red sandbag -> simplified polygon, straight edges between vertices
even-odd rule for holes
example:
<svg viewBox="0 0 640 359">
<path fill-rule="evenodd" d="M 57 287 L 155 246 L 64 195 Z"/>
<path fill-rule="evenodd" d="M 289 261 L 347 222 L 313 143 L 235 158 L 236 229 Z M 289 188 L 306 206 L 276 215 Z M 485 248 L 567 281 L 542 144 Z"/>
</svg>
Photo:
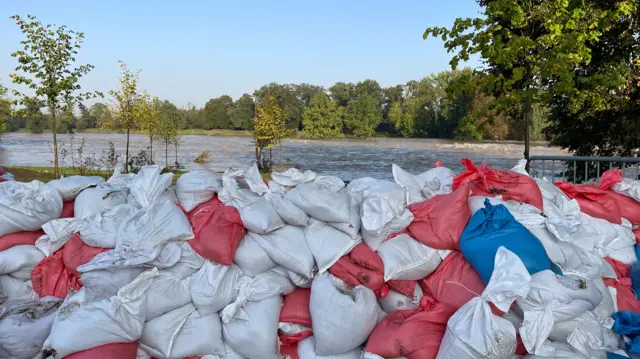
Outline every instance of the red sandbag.
<svg viewBox="0 0 640 359">
<path fill-rule="evenodd" d="M 97 347 L 72 354 L 64 357 L 66 359 L 135 359 L 138 345 L 136 341 L 131 343 L 116 343 L 108 344 Z"/>
<path fill-rule="evenodd" d="M 630 270 L 630 266 L 613 259 L 606 257 L 605 260 L 612 266 L 616 273 L 619 279 L 603 278 L 604 282 L 607 287 L 616 288 L 616 300 L 618 308 L 618 311 L 631 311 L 640 314 L 640 303 L 632 288 L 632 281 L 629 277 Z"/>
<path fill-rule="evenodd" d="M 542 211 L 543 209 L 543 200 L 542 195 L 538 186 L 534 179 L 525 175 L 509 170 L 497 170 L 489 168 L 486 163 L 482 163 L 479 168 L 469 159 L 462 159 L 461 163 L 467 170 L 455 177 L 453 183 L 452 187 L 455 192 L 463 183 L 468 182 L 471 184 L 471 189 L 474 196 L 479 196 L 492 197 L 500 195 L 505 200 L 515 200 L 519 202 L 527 203 L 536 207 Z"/>
<path fill-rule="evenodd" d="M 239 214 L 237 210 L 231 206 L 222 206 L 220 201 L 216 198 L 211 200 L 196 207 L 189 216 L 195 237 L 189 241 L 192 248 L 200 255 L 221 264 L 228 265 L 233 265 L 233 258 L 240 242 L 246 233 Z"/>
<path fill-rule="evenodd" d="M 72 201 L 67 201 L 63 202 L 62 212 L 61 213 L 60 218 L 73 218 L 74 216 L 74 206 L 75 200 L 70 200 Z"/>
<path fill-rule="evenodd" d="M 438 195 L 428 200 L 410 205 L 408 208 L 414 215 L 414 219 L 408 228 L 412 237 L 429 247 L 437 249 L 442 249 L 459 250 L 459 243 L 460 237 L 466 226 L 471 216 L 468 202 L 470 191 L 470 187 L 469 182 L 463 182 L 456 191 L 448 194 Z"/>
<path fill-rule="evenodd" d="M 280 345 L 279 349 L 281 354 L 283 358 L 299 359 L 297 347 L 299 342 L 311 336 L 313 332 L 309 331 L 305 331 L 300 333 L 292 335 L 288 335 L 279 334 Z"/>
<path fill-rule="evenodd" d="M 580 207 L 581 211 L 593 217 L 604 219 L 612 223 L 618 224 L 622 224 L 620 209 L 613 196 L 610 195 L 610 191 L 603 190 L 594 185 L 578 185 L 567 182 L 556 182 L 555 185 L 565 193 L 569 197 L 576 200 Z"/>
<path fill-rule="evenodd" d="M 77 233 L 69 239 L 62 249 L 63 256 L 62 256 L 65 267 L 73 274 L 80 278 L 80 274 L 77 269 L 78 267 L 91 261 L 94 257 L 100 253 L 110 250 L 111 249 L 105 248 L 93 247 L 85 244 Z"/>
<path fill-rule="evenodd" d="M 64 299 L 67 295 L 70 289 L 79 290 L 81 287 L 78 277 L 70 272 L 65 266 L 63 259 L 63 251 L 58 251 L 51 256 L 45 258 L 35 266 L 31 274 L 31 278 L 34 291 L 41 297 L 49 296 L 53 296 Z"/>
<path fill-rule="evenodd" d="M 614 185 L 621 182 L 623 178 L 622 171 L 621 169 L 613 169 L 607 171 L 602 174 L 600 181 L 600 188 L 604 190 L 609 190 Z"/>
<path fill-rule="evenodd" d="M 415 286 L 417 283 L 417 281 L 411 280 L 392 280 L 387 282 L 389 289 L 393 290 L 407 297 L 413 297 L 415 293 Z"/>
<path fill-rule="evenodd" d="M 392 312 L 373 330 L 365 348 L 365 352 L 375 354 L 384 358 L 406 357 L 410 359 L 432 359 L 436 358 L 449 319 L 457 310 L 446 304 L 436 302 L 433 298 L 423 297 L 418 310 L 402 310 Z"/>
<path fill-rule="evenodd" d="M 12 247 L 19 245 L 34 245 L 36 241 L 40 236 L 44 235 L 44 231 L 40 230 L 36 231 L 22 232 L 10 234 L 0 237 L 0 251 L 3 251 Z"/>
<path fill-rule="evenodd" d="M 355 287 L 359 285 L 363 285 L 374 291 L 380 297 L 384 297 L 388 293 L 388 289 L 384 284 L 384 265 L 382 260 L 378 254 L 372 250 L 364 243 L 360 243 L 348 254 L 342 257 L 333 265 L 329 268 L 329 272 L 334 276 L 342 280 L 350 287 Z"/>
<path fill-rule="evenodd" d="M 284 297 L 283 305 L 280 314 L 279 322 L 284 323 L 290 323 L 299 325 L 310 328 L 312 327 L 311 317 L 309 307 L 311 291 L 309 288 L 296 288 L 296 290 L 290 294 Z"/>
</svg>

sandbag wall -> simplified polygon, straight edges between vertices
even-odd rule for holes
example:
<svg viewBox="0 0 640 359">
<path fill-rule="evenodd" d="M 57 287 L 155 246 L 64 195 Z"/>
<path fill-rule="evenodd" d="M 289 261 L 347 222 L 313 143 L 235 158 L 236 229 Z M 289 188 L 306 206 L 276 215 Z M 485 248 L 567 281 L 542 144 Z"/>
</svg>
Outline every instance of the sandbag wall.
<svg viewBox="0 0 640 359">
<path fill-rule="evenodd" d="M 38 354 L 59 358 L 248 358 L 411 358 L 605 358 L 613 352 L 623 356 L 635 352 L 615 330 L 633 339 L 633 315 L 640 314 L 640 304 L 633 289 L 636 238 L 633 231 L 640 223 L 639 183 L 612 171 L 605 174 L 600 185 L 554 184 L 528 177 L 522 162 L 511 171 L 498 171 L 463 159 L 465 171 L 457 175 L 441 165 L 417 176 L 392 166 L 394 182 L 364 177 L 346 184 L 339 178 L 291 169 L 263 180 L 256 166 L 229 170 L 220 177 L 203 170 L 183 174 L 172 188 L 173 174 L 162 174 L 159 166 L 145 166 L 137 175 L 116 173 L 110 178 L 72 176 L 47 183 L 0 182 L 0 322 L 0 358 L 31 358 Z"/>
</svg>

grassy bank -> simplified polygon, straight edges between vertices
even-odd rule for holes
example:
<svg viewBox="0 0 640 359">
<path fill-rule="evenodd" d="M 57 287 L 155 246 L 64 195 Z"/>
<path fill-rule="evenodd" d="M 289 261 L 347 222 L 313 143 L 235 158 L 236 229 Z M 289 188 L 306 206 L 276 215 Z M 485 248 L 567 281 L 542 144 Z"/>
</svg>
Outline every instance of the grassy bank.
<svg viewBox="0 0 640 359">
<path fill-rule="evenodd" d="M 47 182 L 55 179 L 53 167 L 39 166 L 10 166 L 4 167 L 5 171 L 13 174 L 17 181 L 25 182 L 29 182 L 33 180 L 38 180 L 42 182 Z M 77 169 L 65 167 L 61 167 L 59 168 L 61 175 L 66 176 L 79 175 Z M 112 171 L 99 170 L 97 171 L 93 171 L 85 175 L 96 176 L 100 176 L 107 179 L 112 175 Z M 183 174 L 187 171 L 175 171 L 173 180 L 175 181 Z"/>
<path fill-rule="evenodd" d="M 184 135 L 194 135 L 217 136 L 253 136 L 251 131 L 218 130 L 189 129 L 179 131 L 179 134 Z M 90 133 L 103 134 L 121 134 L 121 132 L 101 129 L 97 128 L 93 128 L 75 132 L 79 135 Z M 29 133 L 28 129 L 19 129 L 16 133 Z M 131 133 L 140 134 L 141 132 L 136 130 L 132 130 Z M 44 133 L 50 133 L 50 130 L 45 130 Z"/>
</svg>

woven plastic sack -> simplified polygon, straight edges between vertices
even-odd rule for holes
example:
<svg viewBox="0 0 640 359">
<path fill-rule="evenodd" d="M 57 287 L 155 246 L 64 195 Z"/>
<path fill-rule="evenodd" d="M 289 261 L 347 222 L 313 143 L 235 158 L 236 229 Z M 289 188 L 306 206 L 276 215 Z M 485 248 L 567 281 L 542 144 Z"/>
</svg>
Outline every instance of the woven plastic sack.
<svg viewBox="0 0 640 359">
<path fill-rule="evenodd" d="M 57 251 L 54 255 L 44 258 L 32 271 L 31 279 L 34 291 L 41 297 L 52 296 L 64 299 L 66 298 L 70 290 L 78 290 L 82 285 L 79 280 L 79 277 L 70 272 L 65 266 L 63 258 L 63 251 Z"/>
<path fill-rule="evenodd" d="M 347 285 L 352 288 L 362 284 L 375 292 L 381 297 L 381 291 L 384 285 L 384 265 L 382 260 L 378 254 L 370 249 L 366 244 L 362 243 L 354 247 L 350 253 L 342 257 L 333 265 L 329 269 L 329 273 L 340 279 Z"/>
<path fill-rule="evenodd" d="M 17 245 L 34 245 L 37 239 L 45 233 L 41 230 L 36 231 L 22 232 L 8 234 L 4 236 L 0 237 L 0 251 L 3 251 Z"/>
<path fill-rule="evenodd" d="M 69 355 L 64 358 L 66 359 L 111 359 L 115 358 L 122 359 L 136 359 L 138 343 L 136 342 L 129 343 L 120 343 L 106 344 Z"/>
<path fill-rule="evenodd" d="M 569 198 L 576 199 L 580 206 L 581 211 L 596 218 L 604 219 L 615 224 L 622 224 L 620 209 L 614 197 L 604 190 L 594 185 L 586 185 L 573 184 L 566 182 L 556 182 L 555 185 L 563 191 Z"/>
<path fill-rule="evenodd" d="M 191 171 L 180 176 L 176 182 L 176 195 L 179 202 L 186 212 L 190 212 L 199 205 L 212 199 L 215 195 L 222 187 L 221 179 L 215 175 L 207 171 Z"/>
<path fill-rule="evenodd" d="M 63 202 L 57 190 L 38 181 L 34 181 L 26 183 L 11 181 L 0 183 L 0 236 L 26 231 L 35 231 L 40 229 L 42 225 L 51 220 L 59 218 L 62 210 Z"/>
</svg>

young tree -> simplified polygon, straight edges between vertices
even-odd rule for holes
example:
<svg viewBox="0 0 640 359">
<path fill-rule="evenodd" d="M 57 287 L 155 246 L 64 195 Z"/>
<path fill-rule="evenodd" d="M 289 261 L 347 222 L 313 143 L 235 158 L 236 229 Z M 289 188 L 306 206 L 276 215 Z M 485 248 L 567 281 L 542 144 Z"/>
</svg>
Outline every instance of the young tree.
<svg viewBox="0 0 640 359">
<path fill-rule="evenodd" d="M 130 131 L 137 127 L 136 115 L 138 103 L 141 101 L 142 95 L 137 88 L 140 70 L 135 72 L 131 72 L 123 61 L 118 61 L 121 69 L 121 76 L 119 77 L 120 87 L 118 90 L 112 90 L 109 92 L 115 102 L 115 106 L 113 109 L 114 119 L 118 121 L 120 126 L 122 126 L 126 131 L 125 172 L 129 170 L 129 153 Z M 105 123 L 105 127 L 112 129 L 116 127 L 115 121 Z"/>
<path fill-rule="evenodd" d="M 312 139 L 327 139 L 340 137 L 342 134 L 342 110 L 323 92 L 317 92 L 311 99 L 308 106 L 305 110 L 302 116 L 303 129 L 306 136 Z"/>
<path fill-rule="evenodd" d="M 179 116 L 176 106 L 166 100 L 159 102 L 159 112 L 158 135 L 165 146 L 165 166 L 169 168 L 169 162 L 168 149 L 169 145 L 177 141 Z"/>
<path fill-rule="evenodd" d="M 7 124 L 9 117 L 11 113 L 11 102 L 6 98 L 7 90 L 0 83 L 0 133 L 3 133 L 7 131 Z"/>
<path fill-rule="evenodd" d="M 397 102 L 392 102 L 389 108 L 388 115 L 388 120 L 389 124 L 395 126 L 402 121 L 402 119 L 404 112 L 401 103 Z"/>
<path fill-rule="evenodd" d="M 375 133 L 375 129 L 381 121 L 381 111 L 375 99 L 369 95 L 364 94 L 358 97 L 356 100 L 349 103 L 346 109 L 344 117 L 344 121 L 347 128 L 354 136 L 366 138 L 372 137 Z"/>
<path fill-rule="evenodd" d="M 161 101 L 156 97 L 152 98 L 149 94 L 145 92 L 135 108 L 135 118 L 137 118 L 140 130 L 149 138 L 150 146 L 149 144 L 151 161 L 154 162 L 153 149 L 153 141 L 158 135 L 159 125 L 161 120 L 160 117 L 160 109 Z"/>
<path fill-rule="evenodd" d="M 254 121 L 254 134 L 257 142 L 259 163 L 260 168 L 264 170 L 270 169 L 273 165 L 271 149 L 276 145 L 281 144 L 281 141 L 288 136 L 288 131 L 286 125 L 286 113 L 278 104 L 275 96 L 267 96 L 263 101 L 262 106 L 257 109 L 257 115 Z M 269 156 L 267 159 L 265 150 L 269 148 Z"/>
<path fill-rule="evenodd" d="M 75 57 L 78 53 L 84 40 L 84 34 L 69 29 L 65 26 L 45 25 L 38 21 L 35 16 L 27 15 L 26 19 L 16 15 L 11 17 L 22 31 L 24 38 L 21 42 L 23 48 L 10 55 L 19 61 L 15 73 L 10 75 L 14 84 L 26 85 L 33 92 L 33 96 L 27 96 L 16 91 L 15 95 L 19 97 L 18 104 L 41 103 L 47 107 L 52 119 L 52 126 L 54 158 L 54 173 L 57 179 L 59 175 L 59 166 L 57 136 L 58 113 L 64 106 L 73 105 L 84 100 L 103 95 L 99 93 L 77 93 L 80 89 L 79 80 L 93 69 L 93 65 L 83 65 L 73 68 Z"/>
<path fill-rule="evenodd" d="M 598 41 L 604 32 L 608 32 L 612 23 L 634 11 L 631 0 L 613 2 L 617 4 L 610 9 L 594 6 L 596 1 L 543 1 L 481 0 L 482 16 L 474 19 L 458 17 L 450 29 L 437 27 L 429 28 L 424 33 L 425 39 L 431 36 L 442 38 L 448 51 L 457 51 L 450 62 L 453 69 L 462 61 L 467 61 L 472 55 L 480 55 L 485 65 L 478 82 L 478 87 L 493 99 L 486 106 L 503 114 L 518 107 L 525 120 L 525 145 L 524 158 L 529 159 L 529 130 L 534 104 L 545 104 L 555 96 L 569 96 L 575 92 L 574 71 L 590 62 L 591 56 L 589 45 Z"/>
</svg>

